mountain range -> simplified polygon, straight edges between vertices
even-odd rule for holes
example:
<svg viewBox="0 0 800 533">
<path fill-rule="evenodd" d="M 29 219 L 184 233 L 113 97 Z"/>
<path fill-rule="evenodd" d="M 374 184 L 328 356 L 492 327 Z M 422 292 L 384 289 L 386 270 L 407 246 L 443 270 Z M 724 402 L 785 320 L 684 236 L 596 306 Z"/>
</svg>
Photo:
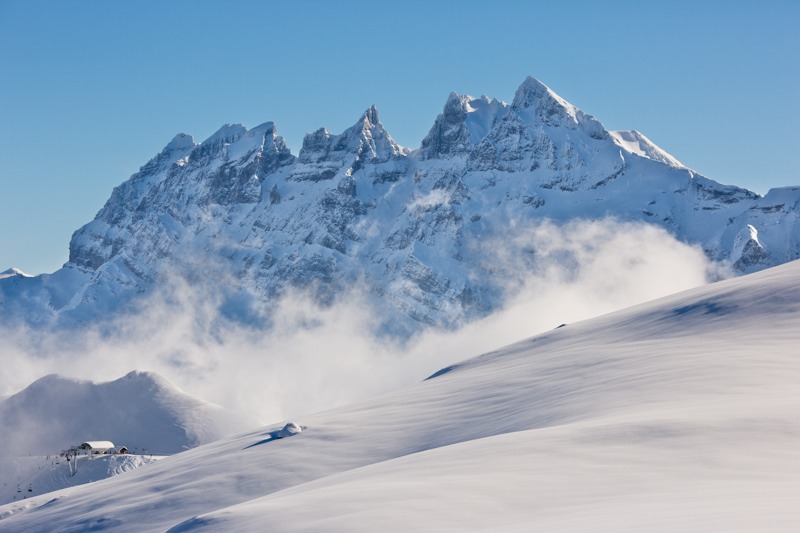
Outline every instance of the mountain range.
<svg viewBox="0 0 800 533">
<path fill-rule="evenodd" d="M 381 328 L 405 335 L 427 325 L 447 328 L 492 313 L 517 286 L 522 271 L 537 269 L 537 250 L 513 237 L 526 228 L 581 219 L 633 222 L 660 226 L 681 241 L 701 246 L 708 258 L 743 274 L 800 258 L 800 187 L 772 189 L 763 197 L 742 188 L 717 183 L 692 171 L 637 131 L 609 131 L 596 119 L 571 105 L 542 83 L 529 76 L 516 91 L 512 103 L 451 93 L 420 148 L 412 150 L 398 145 L 380 122 L 376 108 L 371 106 L 352 127 L 337 135 L 323 128 L 307 135 L 297 156 L 293 155 L 271 121 L 249 129 L 227 124 L 201 143 L 182 133 L 113 192 L 95 219 L 73 233 L 68 262 L 55 273 L 29 277 L 14 268 L 0 275 L 0 311 L 7 324 L 17 320 L 31 325 L 68 327 L 99 322 L 136 310 L 144 296 L 165 292 L 179 280 L 213 291 L 215 304 L 227 319 L 268 328 L 276 300 L 298 289 L 325 305 L 356 287 L 380 306 Z M 493 243 L 503 242 L 515 259 L 513 267 L 495 260 Z"/>
</svg>

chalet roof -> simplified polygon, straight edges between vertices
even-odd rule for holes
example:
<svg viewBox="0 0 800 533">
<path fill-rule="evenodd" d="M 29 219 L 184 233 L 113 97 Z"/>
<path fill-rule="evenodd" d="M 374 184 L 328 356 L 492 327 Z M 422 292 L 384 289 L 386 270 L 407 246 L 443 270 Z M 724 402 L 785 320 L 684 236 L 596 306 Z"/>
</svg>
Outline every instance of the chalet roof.
<svg viewBox="0 0 800 533">
<path fill-rule="evenodd" d="M 86 441 L 80 445 L 80 449 L 99 449 L 106 450 L 114 447 L 113 443 L 109 441 Z"/>
</svg>

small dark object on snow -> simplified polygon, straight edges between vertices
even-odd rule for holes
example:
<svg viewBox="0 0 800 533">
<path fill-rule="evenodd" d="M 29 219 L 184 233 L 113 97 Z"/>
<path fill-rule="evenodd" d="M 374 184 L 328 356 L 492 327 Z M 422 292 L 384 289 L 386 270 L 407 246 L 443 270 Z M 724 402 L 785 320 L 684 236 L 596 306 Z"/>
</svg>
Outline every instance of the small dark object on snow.
<svg viewBox="0 0 800 533">
<path fill-rule="evenodd" d="M 296 435 L 306 429 L 306 426 L 302 426 L 292 422 L 288 422 L 282 429 L 267 433 L 267 438 L 257 442 L 245 448 L 246 449 L 273 441 Z"/>
</svg>

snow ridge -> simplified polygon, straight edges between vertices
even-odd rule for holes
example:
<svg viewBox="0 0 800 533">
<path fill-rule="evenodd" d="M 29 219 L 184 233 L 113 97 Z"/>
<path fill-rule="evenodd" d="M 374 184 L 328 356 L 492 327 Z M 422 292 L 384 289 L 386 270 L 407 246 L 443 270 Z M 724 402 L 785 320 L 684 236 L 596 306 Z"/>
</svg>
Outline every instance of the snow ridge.
<svg viewBox="0 0 800 533">
<path fill-rule="evenodd" d="M 688 168 L 679 161 L 673 156 L 656 145 L 648 138 L 643 134 L 635 130 L 624 130 L 622 131 L 610 131 L 609 133 L 613 140 L 617 144 L 627 152 L 656 161 L 658 161 L 679 169 L 684 169 Z"/>
</svg>

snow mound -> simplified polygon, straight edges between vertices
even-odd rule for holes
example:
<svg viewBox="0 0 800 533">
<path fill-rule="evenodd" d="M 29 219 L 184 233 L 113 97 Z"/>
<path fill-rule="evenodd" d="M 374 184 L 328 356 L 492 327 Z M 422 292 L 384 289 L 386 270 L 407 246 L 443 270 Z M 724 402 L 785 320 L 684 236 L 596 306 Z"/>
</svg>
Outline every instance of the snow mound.
<svg viewBox="0 0 800 533">
<path fill-rule="evenodd" d="M 305 428 L 293 422 L 288 422 L 281 430 L 281 436 L 287 437 L 288 436 L 292 436 L 302 432 Z"/>
</svg>

